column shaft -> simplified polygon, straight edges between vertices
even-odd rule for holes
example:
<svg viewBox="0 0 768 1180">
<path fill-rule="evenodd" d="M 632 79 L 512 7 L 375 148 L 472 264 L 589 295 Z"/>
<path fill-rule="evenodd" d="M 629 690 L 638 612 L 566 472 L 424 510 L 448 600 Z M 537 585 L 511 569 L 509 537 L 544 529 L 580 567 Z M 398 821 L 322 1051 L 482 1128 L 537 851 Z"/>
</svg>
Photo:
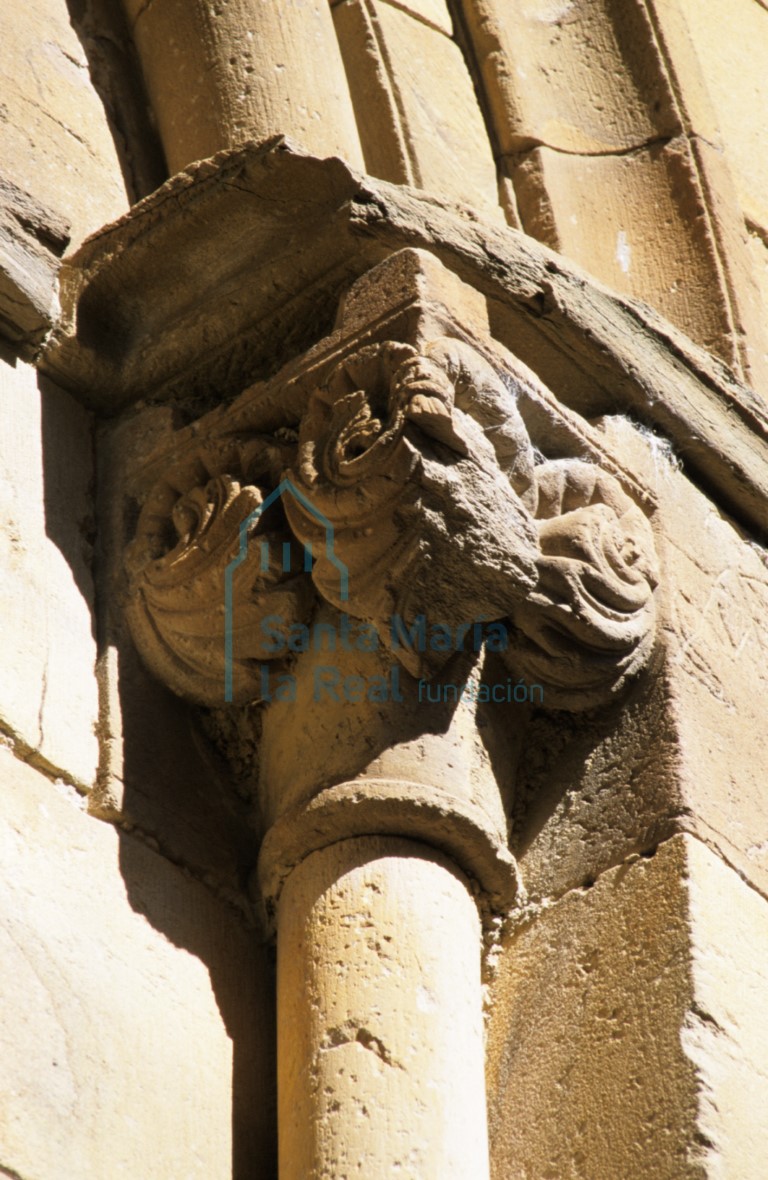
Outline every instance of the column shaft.
<svg viewBox="0 0 768 1180">
<path fill-rule="evenodd" d="M 327 0 L 277 3 L 270 0 L 142 0 L 124 0 L 171 174 L 196 160 L 251 139 L 262 140 L 279 133 L 286 134 L 316 156 L 339 154 L 358 167 L 363 163 L 346 79 Z"/>
<path fill-rule="evenodd" d="M 461 873 L 444 856 L 417 842 L 391 837 L 366 837 L 341 841 L 309 856 L 289 875 L 278 910 L 278 1033 L 280 1180 L 321 1180 L 398 1175 L 413 1180 L 481 1180 L 489 1175 L 482 1019 L 480 925 L 476 906 Z"/>
</svg>

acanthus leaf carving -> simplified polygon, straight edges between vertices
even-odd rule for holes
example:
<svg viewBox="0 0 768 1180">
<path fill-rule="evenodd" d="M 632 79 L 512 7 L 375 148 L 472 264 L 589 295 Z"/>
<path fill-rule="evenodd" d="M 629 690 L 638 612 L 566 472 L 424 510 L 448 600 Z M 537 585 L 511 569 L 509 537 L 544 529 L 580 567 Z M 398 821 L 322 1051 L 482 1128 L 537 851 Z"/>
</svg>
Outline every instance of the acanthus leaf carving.
<svg viewBox="0 0 768 1180">
<path fill-rule="evenodd" d="M 598 705 L 617 693 L 646 663 L 653 647 L 655 631 L 655 602 L 653 594 L 659 578 L 651 527 L 643 513 L 621 489 L 617 480 L 593 465 L 576 460 L 546 462 L 537 469 L 539 550 L 537 587 L 527 600 L 512 608 L 513 640 L 505 656 L 509 667 L 528 682 L 544 683 L 549 707 L 582 710 Z"/>
</svg>

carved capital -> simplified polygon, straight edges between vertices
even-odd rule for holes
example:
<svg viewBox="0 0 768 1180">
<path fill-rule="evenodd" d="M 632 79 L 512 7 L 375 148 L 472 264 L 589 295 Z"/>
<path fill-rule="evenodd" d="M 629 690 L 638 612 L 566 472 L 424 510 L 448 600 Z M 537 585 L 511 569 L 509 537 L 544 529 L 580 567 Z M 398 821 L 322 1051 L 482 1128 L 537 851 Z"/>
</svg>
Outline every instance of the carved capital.
<svg viewBox="0 0 768 1180">
<path fill-rule="evenodd" d="M 289 474 L 306 498 L 287 501 L 287 515 L 296 535 L 320 554 L 312 573 L 316 587 L 327 600 L 342 608 L 337 571 L 323 555 L 318 521 L 305 504 L 315 504 L 333 527 L 336 553 L 349 569 L 349 599 L 346 609 L 373 624 L 385 644 L 400 634 L 394 653 L 412 675 L 427 676 L 439 671 L 451 653 L 430 644 L 422 651 L 409 644 L 407 639 L 419 617 L 456 635 L 464 625 L 505 617 L 512 602 L 522 599 L 536 587 L 537 533 L 529 505 L 533 497 L 533 450 L 512 397 L 482 356 L 461 342 L 444 338 L 421 350 L 391 342 L 366 347 L 339 363 L 324 386 L 313 393 L 300 429 L 298 462 Z"/>
<path fill-rule="evenodd" d="M 505 656 L 512 672 L 544 686 L 544 697 L 553 708 L 585 709 L 604 702 L 644 665 L 652 649 L 655 618 L 653 591 L 658 581 L 652 533 L 645 517 L 610 474 L 579 459 L 538 462 L 512 389 L 475 348 L 457 339 L 440 338 L 419 349 L 391 342 L 368 346 L 345 358 L 311 397 L 300 428 L 298 461 L 289 473 L 305 497 L 286 501 L 287 516 L 296 535 L 319 553 L 312 577 L 323 598 L 373 624 L 411 675 L 429 677 L 441 669 L 453 653 L 446 636 L 458 637 L 478 622 L 507 621 L 512 641 Z M 321 526 L 307 504 L 315 505 L 334 528 L 334 552 L 349 568 L 349 600 L 342 603 L 337 570 L 322 552 Z M 408 638 L 421 635 L 419 620 L 432 633 L 444 627 L 447 643 L 416 647 Z"/>
<path fill-rule="evenodd" d="M 517 386 L 528 374 L 498 371 L 475 346 L 446 335 L 422 344 L 385 340 L 349 351 L 310 389 L 297 424 L 261 434 L 257 419 L 249 430 L 222 430 L 164 477 L 148 495 L 127 560 L 131 579 L 127 615 L 136 643 L 150 667 L 177 692 L 208 704 L 222 704 L 227 674 L 230 700 L 257 699 L 265 684 L 262 662 L 271 662 L 281 647 L 275 636 L 310 621 L 315 594 L 372 628 L 410 675 L 428 678 L 440 672 L 455 652 L 477 638 L 477 625 L 503 624 L 510 639 L 504 658 L 513 675 L 542 686 L 545 706 L 578 710 L 606 703 L 641 669 L 653 648 L 657 567 L 651 528 L 644 514 L 609 472 L 581 458 L 545 459 L 534 445 L 518 405 Z M 421 644 L 425 633 L 441 640 Z"/>
<path fill-rule="evenodd" d="M 421 696 L 422 683 L 437 677 L 481 685 L 493 666 L 478 650 L 493 634 L 505 678 L 539 686 L 544 708 L 582 710 L 611 702 L 645 666 L 654 647 L 657 562 L 643 491 L 609 455 L 587 423 L 565 410 L 527 368 L 494 342 L 483 326 L 478 296 L 428 256 L 406 250 L 367 275 L 347 297 L 339 329 L 294 364 L 177 434 L 170 463 L 159 454 L 148 461 L 136 536 L 128 551 L 127 620 L 148 667 L 178 694 L 207 705 L 268 701 L 260 741 L 260 810 L 269 830 L 260 855 L 260 879 L 268 911 L 274 908 L 286 873 L 311 851 L 338 840 L 372 832 L 408 835 L 447 851 L 481 885 L 491 904 L 503 910 L 516 894 L 516 869 L 507 845 L 506 820 L 492 755 L 483 742 L 478 701 Z M 316 678 L 335 657 L 339 677 L 399 686 L 359 708 L 315 697 Z M 364 631 L 369 644 L 326 655 L 314 631 L 349 627 Z M 447 306 L 453 300 L 468 311 L 472 331 Z M 282 695 L 274 687 L 287 682 L 294 694 Z M 427 279 L 437 296 L 425 301 Z"/>
</svg>

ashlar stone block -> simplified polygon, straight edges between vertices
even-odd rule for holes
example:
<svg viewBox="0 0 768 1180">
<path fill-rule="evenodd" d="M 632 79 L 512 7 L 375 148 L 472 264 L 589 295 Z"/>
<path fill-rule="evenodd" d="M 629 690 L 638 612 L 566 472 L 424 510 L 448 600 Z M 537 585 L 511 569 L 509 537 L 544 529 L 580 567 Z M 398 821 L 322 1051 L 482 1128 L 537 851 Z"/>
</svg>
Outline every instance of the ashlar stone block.
<svg viewBox="0 0 768 1180">
<path fill-rule="evenodd" d="M 0 437 L 0 494 L 2 498 L 2 524 L 0 528 L 0 605 L 3 675 L 0 685 L 0 716 L 3 728 L 17 739 L 24 753 L 84 788 L 93 784 L 98 760 L 97 736 L 98 694 L 95 673 L 96 647 L 92 583 L 90 566 L 93 538 L 91 429 L 89 415 L 68 396 L 21 363 L 14 366 L 0 363 L 0 390 L 5 426 Z"/>
<path fill-rule="evenodd" d="M 0 1174 L 58 1180 L 67 1177 L 184 1177 L 188 1180 L 228 1180 L 274 1176 L 271 983 L 264 950 L 225 903 L 138 841 L 85 814 L 75 791 L 56 788 L 31 767 L 0 750 L 0 970 L 4 990 L 0 1022 Z"/>
</svg>

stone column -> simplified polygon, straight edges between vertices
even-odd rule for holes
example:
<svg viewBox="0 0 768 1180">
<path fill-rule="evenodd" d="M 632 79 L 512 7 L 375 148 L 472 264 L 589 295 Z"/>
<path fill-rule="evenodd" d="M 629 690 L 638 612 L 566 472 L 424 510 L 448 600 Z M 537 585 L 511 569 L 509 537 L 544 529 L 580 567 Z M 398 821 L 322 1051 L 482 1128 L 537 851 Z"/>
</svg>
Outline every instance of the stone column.
<svg viewBox="0 0 768 1180">
<path fill-rule="evenodd" d="M 278 1019 L 280 1180 L 398 1175 L 420 1180 L 481 1180 L 489 1175 L 480 968 L 480 922 L 465 878 L 448 859 L 420 842 L 404 839 L 368 837 L 341 841 L 309 856 L 290 875 L 282 893 L 278 914 Z"/>
<path fill-rule="evenodd" d="M 263 140 L 278 134 L 287 135 L 318 156 L 340 155 L 356 166 L 362 166 L 357 129 L 329 7 L 326 0 L 279 4 L 271 0 L 232 0 L 224 5 L 210 0 L 123 0 L 171 174 L 193 162 L 249 140 Z"/>
<path fill-rule="evenodd" d="M 260 855 L 261 894 L 274 921 L 278 951 L 278 1083 L 280 1180 L 400 1175 L 417 1180 L 481 1180 L 489 1175 L 481 979 L 482 934 L 479 906 L 507 907 L 515 896 L 516 878 L 499 791 L 478 735 L 477 707 L 464 702 L 420 703 L 417 681 L 399 672 L 386 653 L 336 650 L 304 652 L 294 667 L 294 689 L 286 700 L 273 699 L 264 711 L 260 750 L 262 815 L 269 828 Z M 316 626 L 341 633 L 343 618 L 326 606 L 317 615 Z M 353 690 L 362 685 L 389 686 L 376 704 Z M 331 672 L 347 689 L 317 692 Z M 460 675 L 472 674 L 466 660 Z"/>
<path fill-rule="evenodd" d="M 656 557 L 647 517 L 527 369 L 490 338 L 485 299 L 428 255 L 408 249 L 381 262 L 346 293 L 336 331 L 291 368 L 175 436 L 173 464 L 155 463 L 127 560 L 127 621 L 146 664 L 180 694 L 213 708 L 259 701 L 258 736 L 249 730 L 253 714 L 226 719 L 234 763 L 258 754 L 259 872 L 261 898 L 277 935 L 282 1180 L 325 1180 L 398 1174 L 418 1180 L 479 1180 L 488 1175 L 480 979 L 481 934 L 478 907 L 503 915 L 516 900 L 517 871 L 508 843 L 507 812 L 529 701 L 560 710 L 585 710 L 613 701 L 647 664 L 654 647 Z M 558 456 L 539 460 L 521 405 Z"/>
</svg>

